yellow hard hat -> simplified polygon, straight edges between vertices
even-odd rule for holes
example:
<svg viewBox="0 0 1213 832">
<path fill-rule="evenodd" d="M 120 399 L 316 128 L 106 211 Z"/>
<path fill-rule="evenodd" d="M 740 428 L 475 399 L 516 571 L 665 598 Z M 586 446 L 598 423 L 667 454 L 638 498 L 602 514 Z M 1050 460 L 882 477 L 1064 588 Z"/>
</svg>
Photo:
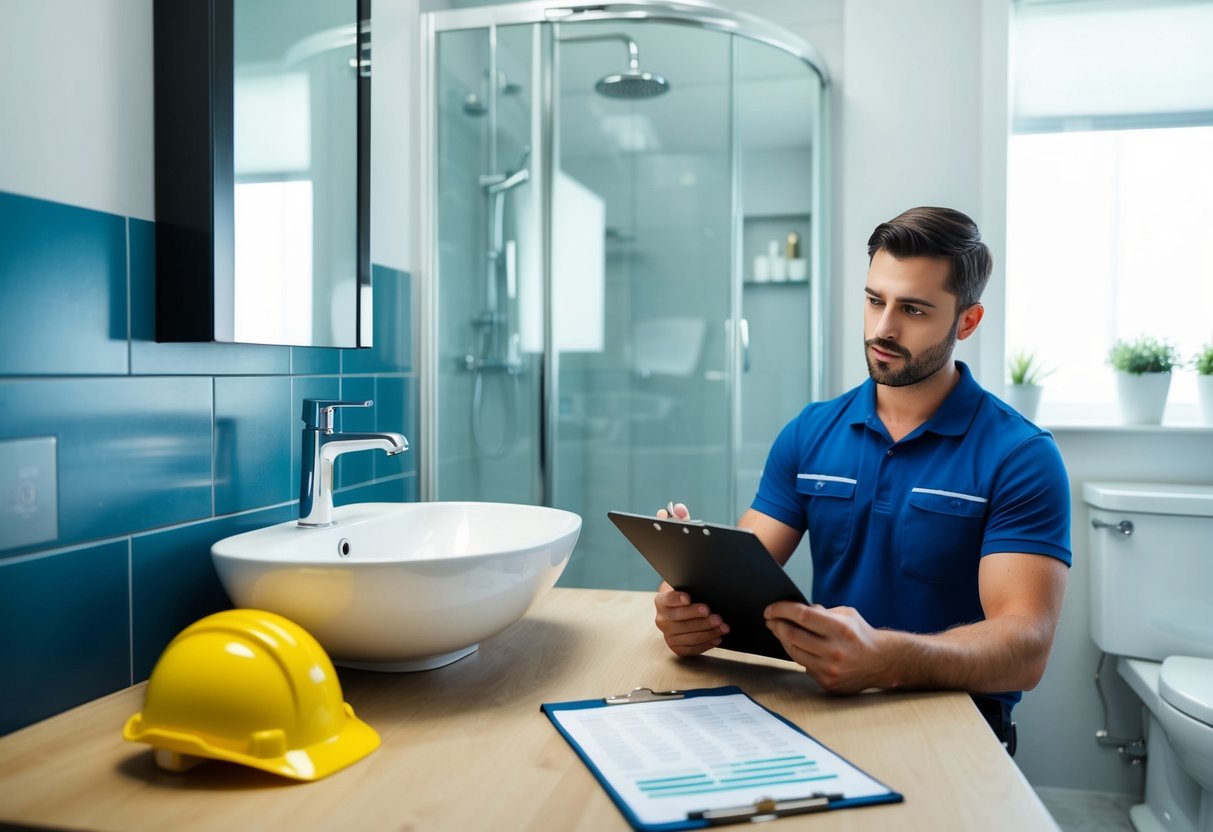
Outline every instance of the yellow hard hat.
<svg viewBox="0 0 1213 832">
<path fill-rule="evenodd" d="M 335 669 L 321 645 L 299 625 L 275 613 L 238 608 L 213 614 L 185 628 L 165 649 L 154 668 L 147 687 L 143 711 L 129 718 L 122 732 L 125 740 L 148 743 L 157 749 L 156 762 L 167 769 L 183 770 L 200 761 L 191 758 L 213 758 L 250 766 L 298 780 L 318 780 L 355 762 L 380 746 L 379 736 L 370 726 L 356 718 L 350 705 L 344 702 Z"/>
</svg>

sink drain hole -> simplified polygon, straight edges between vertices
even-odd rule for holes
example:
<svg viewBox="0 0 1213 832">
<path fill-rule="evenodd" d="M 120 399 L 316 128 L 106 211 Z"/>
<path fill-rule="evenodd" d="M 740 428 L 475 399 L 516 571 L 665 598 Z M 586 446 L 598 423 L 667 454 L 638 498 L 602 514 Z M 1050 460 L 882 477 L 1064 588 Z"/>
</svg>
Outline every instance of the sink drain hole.
<svg viewBox="0 0 1213 832">
<path fill-rule="evenodd" d="M 338 542 L 338 551 L 339 557 L 346 558 L 344 557 L 349 557 L 351 550 L 351 546 L 349 540 L 344 538 Z"/>
</svg>

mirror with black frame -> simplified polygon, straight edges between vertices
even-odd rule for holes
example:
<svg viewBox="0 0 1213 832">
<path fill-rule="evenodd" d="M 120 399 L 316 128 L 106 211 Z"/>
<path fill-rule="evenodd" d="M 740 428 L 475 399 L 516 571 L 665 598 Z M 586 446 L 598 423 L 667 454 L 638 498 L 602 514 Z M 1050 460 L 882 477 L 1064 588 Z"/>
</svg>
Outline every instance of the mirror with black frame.
<svg viewBox="0 0 1213 832">
<path fill-rule="evenodd" d="M 154 0 L 156 279 L 156 340 L 161 341 L 204 341 L 334 347 L 370 346 L 371 293 L 369 246 L 369 0 Z"/>
</svg>

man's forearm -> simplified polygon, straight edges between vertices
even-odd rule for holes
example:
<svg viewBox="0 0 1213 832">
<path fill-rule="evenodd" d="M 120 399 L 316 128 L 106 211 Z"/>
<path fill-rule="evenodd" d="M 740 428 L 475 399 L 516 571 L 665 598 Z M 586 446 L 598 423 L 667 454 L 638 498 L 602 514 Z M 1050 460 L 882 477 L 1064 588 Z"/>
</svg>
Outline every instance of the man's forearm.
<svg viewBox="0 0 1213 832">
<path fill-rule="evenodd" d="M 925 635 L 889 630 L 881 631 L 885 661 L 873 684 L 884 688 L 954 689 L 980 693 L 1031 689 L 1037 685 L 1044 671 L 1052 641 L 1052 629 L 1030 618 L 1009 615 L 953 628 L 942 633 Z"/>
</svg>

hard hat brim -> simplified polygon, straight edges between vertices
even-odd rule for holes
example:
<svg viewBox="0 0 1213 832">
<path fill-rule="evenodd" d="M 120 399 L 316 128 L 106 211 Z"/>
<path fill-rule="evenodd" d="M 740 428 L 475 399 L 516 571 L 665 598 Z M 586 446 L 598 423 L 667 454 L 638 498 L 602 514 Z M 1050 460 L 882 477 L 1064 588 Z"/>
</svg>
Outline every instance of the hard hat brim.
<svg viewBox="0 0 1213 832">
<path fill-rule="evenodd" d="M 127 741 L 146 743 L 156 748 L 193 756 L 220 760 L 250 767 L 300 781 L 315 781 L 328 776 L 358 761 L 379 747 L 381 741 L 377 732 L 369 725 L 356 717 L 348 703 L 344 703 L 347 717 L 341 731 L 329 738 L 307 747 L 287 750 L 283 755 L 262 757 L 241 753 L 208 743 L 196 735 L 159 728 L 143 728 L 141 712 L 132 716 L 124 726 L 123 735 Z"/>
</svg>

